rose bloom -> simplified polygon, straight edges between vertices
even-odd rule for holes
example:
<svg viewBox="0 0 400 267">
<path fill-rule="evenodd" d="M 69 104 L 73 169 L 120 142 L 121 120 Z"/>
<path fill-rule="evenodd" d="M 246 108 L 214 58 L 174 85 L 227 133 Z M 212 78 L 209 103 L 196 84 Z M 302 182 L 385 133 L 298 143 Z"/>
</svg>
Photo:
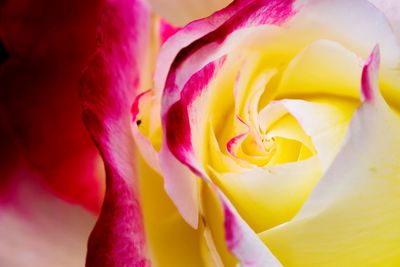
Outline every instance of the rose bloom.
<svg viewBox="0 0 400 267">
<path fill-rule="evenodd" d="M 85 250 L 85 240 L 94 224 L 94 215 L 64 201 L 78 203 L 98 215 L 87 246 L 86 266 L 311 266 L 398 266 L 400 262 L 400 231 L 396 224 L 400 219 L 400 143 L 400 56 L 399 5 L 396 1 L 330 0 L 237 0 L 206 18 L 192 21 L 182 28 L 175 27 L 153 15 L 149 5 L 141 0 L 107 0 L 99 5 L 87 26 L 82 28 L 78 40 L 87 40 L 87 48 L 66 50 L 63 55 L 80 55 L 65 64 L 76 82 L 80 73 L 74 69 L 86 66 L 80 82 L 79 97 L 58 93 L 53 97 L 61 103 L 27 117 L 57 123 L 59 116 L 50 120 L 47 114 L 57 107 L 66 118 L 78 117 L 64 112 L 68 107 L 63 101 L 81 105 L 83 122 L 100 154 L 87 138 L 76 137 L 84 132 L 76 121 L 72 130 L 60 126 L 45 147 L 45 153 L 12 131 L 21 119 L 14 113 L 18 106 L 12 101 L 1 109 L 3 136 L 7 150 L 24 155 L 13 170 L 6 169 L 9 177 L 2 189 L 0 222 L 3 240 L 0 244 L 0 266 L 82 266 Z M 167 5 L 150 1 L 154 10 L 176 25 L 206 12 L 206 4 L 193 4 L 196 13 L 185 12 L 189 1 L 173 1 Z M 24 52 L 23 46 L 10 52 L 12 61 L 7 61 L 0 80 L 11 88 L 15 80 L 3 82 L 3 77 L 10 77 L 24 60 L 13 59 L 12 55 Z M 69 148 L 68 157 L 52 161 L 42 160 L 59 154 Z M 37 47 L 34 59 L 43 59 L 46 48 Z M 5 34 L 5 48 L 10 50 L 13 38 Z M 103 186 L 106 190 L 102 207 L 99 211 Z M 16 102 L 18 94 L 4 94 Z M 78 166 L 75 176 L 70 175 L 72 166 Z M 42 136 L 51 136 L 42 125 Z M 44 73 L 51 68 L 44 63 Z M 65 141 L 55 149 L 52 145 Z M 105 168 L 102 173 L 100 156 Z"/>
</svg>

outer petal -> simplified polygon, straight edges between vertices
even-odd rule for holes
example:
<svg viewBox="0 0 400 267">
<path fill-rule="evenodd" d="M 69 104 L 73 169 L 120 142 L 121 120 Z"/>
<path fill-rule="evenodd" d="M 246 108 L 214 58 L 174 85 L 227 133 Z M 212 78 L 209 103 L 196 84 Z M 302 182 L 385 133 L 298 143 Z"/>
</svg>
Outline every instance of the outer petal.
<svg viewBox="0 0 400 267">
<path fill-rule="evenodd" d="M 400 148 L 398 140 L 400 133 L 400 117 L 388 107 L 379 93 L 377 81 L 379 55 L 376 48 L 364 67 L 362 78 L 362 91 L 365 101 L 355 114 L 349 128 L 347 139 L 342 149 L 301 211 L 291 222 L 261 234 L 263 239 L 285 265 L 290 266 L 356 266 L 360 264 L 371 266 L 396 266 L 400 259 L 400 250 L 398 246 L 400 239 L 400 233 L 397 224 L 400 218 L 399 186 L 400 182 Z"/>
<path fill-rule="evenodd" d="M 183 25 L 193 20 L 208 16 L 213 12 L 222 8 L 229 4 L 233 0 L 206 0 L 202 1 L 194 0 L 185 1 L 181 0 L 149 0 L 150 4 L 155 11 L 170 22 L 176 25 Z"/>
<path fill-rule="evenodd" d="M 0 55 L 0 104 L 9 123 L 11 133 L 21 144 L 27 159 L 39 176 L 56 195 L 74 203 L 78 203 L 95 212 L 100 210 L 103 193 L 103 170 L 99 167 L 101 160 L 95 147 L 81 120 L 81 110 L 78 93 L 79 81 L 82 70 L 95 49 L 95 37 L 96 25 L 99 14 L 100 1 L 92 0 L 83 2 L 78 0 L 56 2 L 45 0 L 34 1 L 28 0 L 19 0 L 15 1 L 0 1 Z"/>
<path fill-rule="evenodd" d="M 0 234 L 2 238 L 0 245 L 0 265 L 17 267 L 34 266 L 51 267 L 55 266 L 66 267 L 80 267 L 84 265 L 86 249 L 86 241 L 95 222 L 94 216 L 80 207 L 69 204 L 57 198 L 41 184 L 38 175 L 19 161 L 15 169 L 6 175 L 3 168 L 0 172 L 2 181 L 9 175 L 8 183 L 1 185 L 0 210 Z"/>
<path fill-rule="evenodd" d="M 141 83 L 140 70 L 141 63 L 146 64 L 146 51 L 150 36 L 150 14 L 148 6 L 142 0 L 110 0 L 105 3 L 99 31 L 100 45 L 97 53 L 83 76 L 82 99 L 84 110 L 83 117 L 84 121 L 99 149 L 105 163 L 106 175 L 106 194 L 101 214 L 89 240 L 86 266 L 108 266 L 148 266 L 149 262 L 146 257 L 145 238 L 139 201 L 137 196 L 134 157 L 134 144 L 130 129 L 130 105 Z"/>
</svg>

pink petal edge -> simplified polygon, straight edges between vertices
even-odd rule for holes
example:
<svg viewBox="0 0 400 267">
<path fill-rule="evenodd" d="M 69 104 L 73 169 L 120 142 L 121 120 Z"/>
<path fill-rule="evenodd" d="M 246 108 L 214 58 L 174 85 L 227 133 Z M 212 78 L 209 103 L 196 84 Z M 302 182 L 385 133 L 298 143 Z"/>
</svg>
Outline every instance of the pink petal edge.
<svg viewBox="0 0 400 267">
<path fill-rule="evenodd" d="M 380 58 L 379 46 L 377 45 L 376 45 L 365 63 L 362 71 L 361 84 L 361 92 L 364 99 L 368 102 L 373 102 L 375 97 L 376 91 L 375 93 L 374 88 L 378 88 L 378 77 Z"/>
</svg>

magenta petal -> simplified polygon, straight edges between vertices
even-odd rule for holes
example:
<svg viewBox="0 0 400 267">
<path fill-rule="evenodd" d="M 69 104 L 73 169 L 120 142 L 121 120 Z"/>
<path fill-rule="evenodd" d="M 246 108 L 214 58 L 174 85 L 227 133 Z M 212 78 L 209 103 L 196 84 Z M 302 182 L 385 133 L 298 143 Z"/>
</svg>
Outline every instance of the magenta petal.
<svg viewBox="0 0 400 267">
<path fill-rule="evenodd" d="M 99 46 L 98 51 L 83 76 L 81 94 L 84 111 L 83 116 L 84 122 L 91 134 L 104 160 L 106 172 L 106 195 L 99 219 L 89 238 L 86 267 L 98 267 L 149 266 L 150 262 L 147 258 L 144 229 L 138 195 L 135 186 L 137 181 L 134 163 L 134 144 L 130 129 L 130 106 L 140 85 L 140 65 L 145 60 L 146 50 L 149 46 L 150 28 L 150 12 L 146 3 L 140 0 L 110 0 L 105 3 L 99 29 Z"/>
</svg>

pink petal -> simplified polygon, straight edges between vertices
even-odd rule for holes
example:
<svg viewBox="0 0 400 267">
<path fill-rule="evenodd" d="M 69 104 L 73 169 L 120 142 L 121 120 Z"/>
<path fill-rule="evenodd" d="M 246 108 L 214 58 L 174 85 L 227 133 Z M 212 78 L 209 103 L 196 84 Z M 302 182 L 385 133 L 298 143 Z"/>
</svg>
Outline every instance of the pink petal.
<svg viewBox="0 0 400 267">
<path fill-rule="evenodd" d="M 374 88 L 378 88 L 378 74 L 380 58 L 379 47 L 377 44 L 370 55 L 367 60 L 363 68 L 361 80 L 361 92 L 364 99 L 368 102 L 372 102 L 376 96 L 373 95 L 377 93 L 375 92 Z"/>
<path fill-rule="evenodd" d="M 83 116 L 84 122 L 91 134 L 104 160 L 106 172 L 106 194 L 102 210 L 97 223 L 90 236 L 86 266 L 108 266 L 149 266 L 151 262 L 147 259 L 145 237 L 139 200 L 135 186 L 137 182 L 134 164 L 134 144 L 130 129 L 130 105 L 141 83 L 140 66 L 147 59 L 145 49 L 149 48 L 150 28 L 150 12 L 146 2 L 139 0 L 110 0 L 105 3 L 99 29 L 99 48 L 83 77 L 81 95 L 84 109 Z"/>
</svg>

